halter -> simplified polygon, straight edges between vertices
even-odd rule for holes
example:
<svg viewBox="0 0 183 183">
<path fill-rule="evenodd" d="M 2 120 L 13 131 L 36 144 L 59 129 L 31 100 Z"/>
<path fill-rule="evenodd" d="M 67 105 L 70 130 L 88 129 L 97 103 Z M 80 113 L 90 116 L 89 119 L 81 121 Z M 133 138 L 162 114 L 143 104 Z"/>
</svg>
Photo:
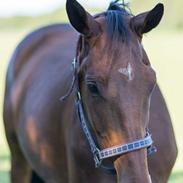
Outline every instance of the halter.
<svg viewBox="0 0 183 183">
<path fill-rule="evenodd" d="M 85 119 L 83 104 L 81 95 L 78 84 L 78 78 L 77 73 L 78 63 L 77 59 L 74 59 L 72 64 L 73 66 L 74 72 L 75 74 L 73 78 L 72 85 L 68 93 L 63 97 L 60 99 L 62 100 L 66 99 L 69 96 L 73 89 L 75 83 L 77 84 L 76 89 L 77 87 L 76 102 L 76 106 L 79 119 L 83 131 L 90 147 L 91 153 L 92 151 L 94 161 L 95 163 L 95 167 L 97 168 L 101 167 L 103 169 L 108 173 L 112 174 L 116 174 L 114 167 L 107 167 L 103 165 L 102 166 L 102 161 L 105 159 L 116 156 L 121 155 L 135 151 L 142 149 L 147 148 L 147 154 L 150 155 L 157 151 L 155 147 L 153 145 L 153 141 L 149 132 L 147 128 L 145 137 L 126 144 L 123 144 L 100 150 L 95 143 L 93 138 L 89 130 L 88 125 L 89 124 L 86 118 Z"/>
</svg>

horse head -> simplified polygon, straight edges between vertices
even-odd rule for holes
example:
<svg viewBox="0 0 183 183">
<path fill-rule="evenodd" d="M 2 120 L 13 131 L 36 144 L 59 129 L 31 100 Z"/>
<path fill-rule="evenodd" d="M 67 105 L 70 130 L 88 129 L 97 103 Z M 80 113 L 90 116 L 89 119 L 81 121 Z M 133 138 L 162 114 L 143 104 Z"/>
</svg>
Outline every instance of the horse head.
<svg viewBox="0 0 183 183">
<path fill-rule="evenodd" d="M 149 119 L 149 112 L 151 95 L 156 84 L 156 76 L 155 72 L 152 68 L 147 55 L 143 47 L 142 42 L 143 34 L 149 32 L 158 25 L 163 15 L 163 4 L 158 4 L 150 11 L 134 16 L 127 10 L 124 5 L 120 6 L 117 2 L 111 3 L 107 11 L 93 16 L 89 13 L 75 0 L 67 0 L 66 9 L 71 24 L 80 34 L 77 49 L 77 58 L 79 62 L 78 75 L 78 83 L 81 94 L 86 116 L 91 130 L 95 135 L 99 148 L 104 149 L 133 141 L 137 139 L 141 139 L 145 137 Z M 117 173 L 117 178 L 119 183 L 123 182 L 128 183 L 147 183 L 151 182 L 149 176 L 147 160 L 147 150 L 144 148 L 136 151 L 113 157 L 109 160 L 113 163 Z"/>
</svg>

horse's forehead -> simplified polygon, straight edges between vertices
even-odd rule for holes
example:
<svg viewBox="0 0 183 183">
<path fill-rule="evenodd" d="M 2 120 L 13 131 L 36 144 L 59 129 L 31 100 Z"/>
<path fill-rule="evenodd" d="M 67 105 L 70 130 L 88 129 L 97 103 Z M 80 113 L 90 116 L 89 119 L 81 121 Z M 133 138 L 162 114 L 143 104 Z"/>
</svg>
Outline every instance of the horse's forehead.
<svg viewBox="0 0 183 183">
<path fill-rule="evenodd" d="M 98 56 L 94 56 L 94 60 L 93 58 L 92 61 L 92 65 L 95 67 L 93 68 L 97 70 L 100 72 L 108 75 L 109 74 L 113 74 L 110 72 L 117 72 L 121 74 L 127 75 L 128 73 L 129 80 L 132 80 L 132 76 L 136 66 L 137 68 L 143 57 L 143 53 L 142 46 L 140 43 L 136 45 L 124 44 L 123 43 L 119 44 L 113 45 L 109 43 L 109 47 L 107 44 L 104 49 L 103 51 L 102 49 L 102 53 L 101 55 L 100 48 L 96 49 L 96 53 L 95 51 L 94 55 L 96 54 Z"/>
<path fill-rule="evenodd" d="M 100 55 L 95 57 L 95 55 L 89 65 L 89 70 L 92 70 L 96 75 L 100 75 L 105 78 L 112 77 L 117 75 L 118 76 L 122 75 L 127 77 L 129 81 L 133 80 L 135 70 L 139 70 L 135 68 L 138 67 L 138 63 L 141 57 L 141 55 L 140 53 L 134 54 L 131 51 L 130 52 L 128 47 L 127 47 L 123 50 L 122 48 L 116 51 L 111 50 L 113 49 L 108 49 Z"/>
<path fill-rule="evenodd" d="M 124 76 L 130 81 L 134 79 L 135 73 L 134 75 L 136 64 L 135 62 L 139 60 L 143 57 L 142 50 L 142 46 L 140 42 L 134 34 L 129 30 L 130 34 L 130 38 L 128 42 L 125 42 L 117 40 L 111 40 L 109 37 L 107 30 L 106 30 L 102 32 L 102 33 L 97 39 L 97 40 L 94 45 L 92 53 L 93 57 L 91 65 L 92 65 L 91 69 L 96 71 L 96 75 L 101 75 L 102 77 L 107 79 L 109 76 L 116 75 L 119 77 L 123 75 Z M 104 16 L 100 16 L 96 19 L 100 24 L 104 25 L 103 29 L 105 29 L 106 23 L 105 17 Z"/>
</svg>

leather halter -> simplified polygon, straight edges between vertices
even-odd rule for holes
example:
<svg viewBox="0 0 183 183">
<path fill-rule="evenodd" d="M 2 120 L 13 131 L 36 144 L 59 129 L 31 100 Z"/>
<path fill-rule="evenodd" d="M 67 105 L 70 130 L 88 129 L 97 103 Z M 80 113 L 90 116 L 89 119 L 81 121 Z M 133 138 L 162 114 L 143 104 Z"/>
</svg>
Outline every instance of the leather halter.
<svg viewBox="0 0 183 183">
<path fill-rule="evenodd" d="M 95 164 L 96 169 L 97 168 L 101 167 L 102 168 L 108 173 L 112 174 L 116 174 L 114 167 L 107 167 L 103 165 L 102 166 L 102 161 L 105 159 L 119 155 L 125 154 L 128 153 L 142 149 L 147 148 L 147 154 L 150 155 L 158 150 L 152 145 L 153 141 L 149 132 L 147 128 L 146 131 L 146 135 L 145 137 L 126 144 L 119 144 L 121 145 L 111 147 L 106 149 L 100 150 L 95 143 L 93 138 L 89 130 L 88 126 L 88 122 L 85 117 L 84 112 L 82 99 L 78 84 L 78 80 L 77 71 L 78 65 L 77 67 L 78 62 L 75 58 L 72 63 L 75 75 L 73 79 L 72 85 L 68 93 L 68 94 L 61 98 L 61 100 L 63 100 L 69 96 L 73 89 L 75 82 L 76 84 L 77 91 L 76 98 L 76 106 L 79 119 L 83 131 L 85 135 L 91 150 Z"/>
</svg>

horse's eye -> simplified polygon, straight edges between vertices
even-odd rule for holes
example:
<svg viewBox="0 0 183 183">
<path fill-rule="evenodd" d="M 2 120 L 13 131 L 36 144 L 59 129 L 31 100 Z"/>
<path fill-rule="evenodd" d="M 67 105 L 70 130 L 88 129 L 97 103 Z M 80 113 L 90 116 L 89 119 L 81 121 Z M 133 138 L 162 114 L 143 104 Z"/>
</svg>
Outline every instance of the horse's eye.
<svg viewBox="0 0 183 183">
<path fill-rule="evenodd" d="M 88 89 L 92 95 L 93 97 L 97 97 L 100 96 L 100 93 L 96 84 L 97 83 L 92 82 L 87 84 L 88 88 Z"/>
</svg>

